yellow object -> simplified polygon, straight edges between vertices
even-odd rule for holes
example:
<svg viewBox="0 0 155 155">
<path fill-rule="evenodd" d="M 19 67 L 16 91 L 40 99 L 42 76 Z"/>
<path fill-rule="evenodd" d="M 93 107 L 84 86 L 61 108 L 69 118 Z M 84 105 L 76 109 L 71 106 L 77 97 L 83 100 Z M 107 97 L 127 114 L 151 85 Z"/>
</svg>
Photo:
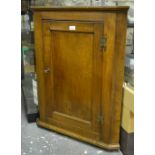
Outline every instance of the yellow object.
<svg viewBox="0 0 155 155">
<path fill-rule="evenodd" d="M 121 125 L 123 128 L 127 133 L 131 133 L 134 132 L 134 91 L 133 87 L 129 86 L 128 86 L 124 84 L 123 88 L 124 87 L 123 103 L 122 114 L 122 120 Z"/>
<path fill-rule="evenodd" d="M 124 86 L 124 92 L 123 105 L 125 106 L 134 113 L 134 91 L 133 87 L 129 86 L 124 84 L 123 88 Z"/>
</svg>

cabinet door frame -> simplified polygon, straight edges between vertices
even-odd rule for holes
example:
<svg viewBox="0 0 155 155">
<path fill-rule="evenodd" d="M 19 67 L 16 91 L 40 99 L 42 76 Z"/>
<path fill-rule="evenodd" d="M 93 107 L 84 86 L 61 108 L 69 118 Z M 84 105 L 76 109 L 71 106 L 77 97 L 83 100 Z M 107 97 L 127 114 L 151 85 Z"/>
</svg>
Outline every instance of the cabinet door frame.
<svg viewBox="0 0 155 155">
<path fill-rule="evenodd" d="M 100 135 L 103 127 L 102 128 L 103 124 L 100 122 L 102 121 L 100 116 L 102 115 L 102 103 L 101 105 L 102 96 L 101 98 L 102 92 L 102 76 L 103 74 L 101 73 L 102 69 L 103 57 L 103 48 L 100 47 L 100 40 L 102 36 L 103 38 L 104 27 L 104 23 L 102 22 L 79 21 L 64 21 L 62 20 L 58 21 L 54 20 L 50 21 L 45 19 L 42 23 L 43 45 L 43 63 L 44 69 L 49 68 L 49 67 L 52 63 L 52 51 L 54 51 L 53 46 L 51 47 L 50 43 L 54 32 L 68 32 L 73 33 L 71 32 L 78 33 L 92 33 L 93 35 L 93 47 L 92 52 L 94 61 L 93 62 L 93 83 L 92 85 L 96 87 L 92 90 L 93 97 L 94 96 L 92 100 L 93 107 L 95 106 L 97 108 L 92 110 L 95 115 L 96 116 L 92 118 L 93 127 L 95 131 L 93 131 L 94 137 L 92 138 L 96 138 L 100 139 Z M 49 78 L 53 81 L 52 71 L 51 69 L 51 73 L 47 74 L 44 74 L 44 84 L 47 85 L 44 89 L 49 91 L 50 93 L 50 89 L 53 89 L 53 82 L 50 83 Z M 45 101 L 45 102 L 41 104 L 52 104 L 48 102 L 51 100 L 49 96 L 53 96 L 53 93 L 48 94 L 46 90 L 46 98 L 44 95 Z M 67 29 L 66 25 L 78 25 L 79 29 L 75 31 L 71 31 Z M 45 107 L 45 111 L 44 119 L 48 122 L 52 123 L 52 120 L 48 119 L 46 114 L 48 113 L 48 108 Z M 83 132 L 84 129 L 80 129 L 78 130 Z M 97 90 L 96 86 L 96 84 L 99 90 Z M 95 96 L 94 94 L 99 94 Z M 51 60 L 48 58 L 51 57 Z M 98 131 L 98 135 L 96 134 Z M 88 128 L 87 131 L 89 132 Z M 63 25 L 60 24 L 64 23 L 63 24 Z"/>
</svg>

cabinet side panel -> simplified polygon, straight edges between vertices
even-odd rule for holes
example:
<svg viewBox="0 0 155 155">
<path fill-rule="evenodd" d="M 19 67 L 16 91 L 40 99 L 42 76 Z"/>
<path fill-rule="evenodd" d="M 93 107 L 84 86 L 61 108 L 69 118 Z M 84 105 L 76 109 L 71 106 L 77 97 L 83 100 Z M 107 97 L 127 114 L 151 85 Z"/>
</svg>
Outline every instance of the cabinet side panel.
<svg viewBox="0 0 155 155">
<path fill-rule="evenodd" d="M 112 102 L 111 120 L 111 125 L 110 138 L 111 144 L 119 143 L 120 126 L 121 114 L 122 93 L 122 92 L 124 77 L 124 68 L 125 50 L 126 33 L 127 23 L 127 14 L 123 13 L 125 14 L 118 13 L 116 17 L 116 30 L 115 37 L 116 35 L 115 44 L 115 51 L 113 69 L 113 73 L 112 96 Z"/>
<path fill-rule="evenodd" d="M 115 22 L 116 18 L 116 14 L 104 14 L 105 17 L 104 20 L 105 25 L 104 30 L 104 35 L 107 39 L 107 43 L 106 48 L 103 49 L 103 55 L 102 74 L 102 102 L 101 107 L 103 114 L 103 124 L 102 129 L 101 140 L 108 144 L 110 143 L 110 128 L 111 108 L 111 97 L 112 87 L 112 83 L 113 73 L 112 75 L 113 67 L 113 61 L 115 49 L 115 30 L 116 24 Z"/>
<path fill-rule="evenodd" d="M 45 90 L 44 92 L 44 87 L 43 70 L 43 63 L 42 46 L 42 29 L 41 14 L 38 12 L 34 12 L 34 22 L 35 34 L 34 32 L 35 38 L 35 49 L 36 65 L 36 71 L 37 75 L 38 89 L 39 104 L 39 108 L 40 118 L 42 120 L 44 120 L 45 113 L 45 109 L 44 100 L 45 102 L 44 94 Z"/>
</svg>

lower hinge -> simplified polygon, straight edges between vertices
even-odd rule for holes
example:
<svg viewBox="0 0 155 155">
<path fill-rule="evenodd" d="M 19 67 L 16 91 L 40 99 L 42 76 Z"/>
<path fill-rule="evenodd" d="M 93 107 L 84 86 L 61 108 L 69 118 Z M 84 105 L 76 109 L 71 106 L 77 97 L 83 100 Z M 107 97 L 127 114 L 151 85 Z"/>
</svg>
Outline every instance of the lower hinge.
<svg viewBox="0 0 155 155">
<path fill-rule="evenodd" d="M 102 36 L 100 40 L 100 46 L 101 48 L 105 48 L 107 44 L 107 37 L 103 36 Z"/>
<path fill-rule="evenodd" d="M 98 119 L 99 123 L 103 124 L 104 121 L 103 114 L 100 114 L 98 117 Z"/>
</svg>

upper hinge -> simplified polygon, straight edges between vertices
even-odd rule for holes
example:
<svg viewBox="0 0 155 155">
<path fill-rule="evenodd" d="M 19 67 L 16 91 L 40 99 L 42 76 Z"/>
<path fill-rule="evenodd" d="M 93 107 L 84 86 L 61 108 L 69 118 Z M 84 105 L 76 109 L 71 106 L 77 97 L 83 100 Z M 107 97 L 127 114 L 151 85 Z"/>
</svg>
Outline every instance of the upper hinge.
<svg viewBox="0 0 155 155">
<path fill-rule="evenodd" d="M 102 36 L 100 40 L 100 46 L 101 48 L 105 48 L 107 44 L 107 37 L 103 36 Z"/>
</svg>

